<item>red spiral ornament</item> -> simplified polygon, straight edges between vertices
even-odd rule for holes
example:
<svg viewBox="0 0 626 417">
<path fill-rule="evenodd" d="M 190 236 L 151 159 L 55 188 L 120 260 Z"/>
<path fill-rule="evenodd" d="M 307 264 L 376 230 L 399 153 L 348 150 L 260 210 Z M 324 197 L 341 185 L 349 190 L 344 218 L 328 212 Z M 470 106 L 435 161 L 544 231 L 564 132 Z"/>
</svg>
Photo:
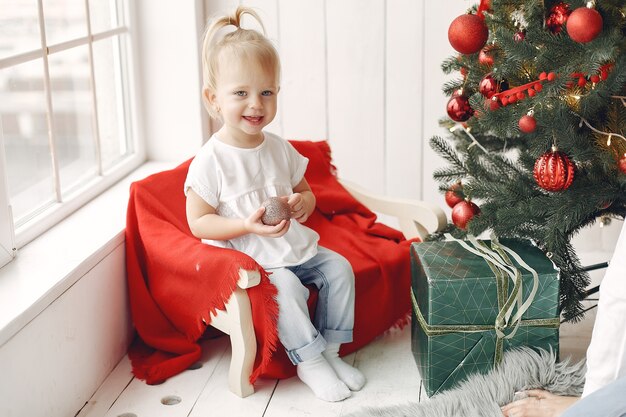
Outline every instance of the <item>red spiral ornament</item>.
<svg viewBox="0 0 626 417">
<path fill-rule="evenodd" d="M 574 178 L 575 170 L 575 166 L 566 154 L 553 147 L 551 151 L 544 154 L 536 161 L 533 172 L 535 180 L 540 187 L 548 191 L 556 192 L 566 190 L 571 184 Z"/>
</svg>

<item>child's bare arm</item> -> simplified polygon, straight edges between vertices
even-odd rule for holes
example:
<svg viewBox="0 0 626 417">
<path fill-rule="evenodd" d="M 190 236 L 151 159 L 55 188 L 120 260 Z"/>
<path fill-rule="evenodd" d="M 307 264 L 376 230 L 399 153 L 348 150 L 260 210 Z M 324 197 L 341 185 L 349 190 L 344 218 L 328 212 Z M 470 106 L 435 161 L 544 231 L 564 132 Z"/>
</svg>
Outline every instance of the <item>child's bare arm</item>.
<svg viewBox="0 0 626 417">
<path fill-rule="evenodd" d="M 195 237 L 203 239 L 222 240 L 229 240 L 249 233 L 253 233 L 269 237 L 279 237 L 285 234 L 289 228 L 289 222 L 284 220 L 276 226 L 272 226 L 264 225 L 260 220 L 265 208 L 261 207 L 245 219 L 227 218 L 217 214 L 215 208 L 208 204 L 198 195 L 191 188 L 188 192 L 186 203 L 186 211 L 188 223 L 192 233 Z"/>
<path fill-rule="evenodd" d="M 292 211 L 292 218 L 296 219 L 299 223 L 304 223 L 315 209 L 316 199 L 307 181 L 303 178 L 293 189 L 293 194 L 289 197 L 288 202 Z"/>
</svg>

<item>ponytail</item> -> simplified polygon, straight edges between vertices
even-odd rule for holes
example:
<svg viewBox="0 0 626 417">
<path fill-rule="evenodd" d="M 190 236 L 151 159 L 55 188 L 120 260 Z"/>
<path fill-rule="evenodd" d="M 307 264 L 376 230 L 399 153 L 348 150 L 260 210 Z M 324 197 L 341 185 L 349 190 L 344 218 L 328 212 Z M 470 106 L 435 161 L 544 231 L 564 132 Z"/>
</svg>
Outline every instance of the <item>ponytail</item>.
<svg viewBox="0 0 626 417">
<path fill-rule="evenodd" d="M 239 6 L 232 14 L 219 17 L 215 19 L 210 23 L 205 32 L 203 44 L 203 50 L 207 50 L 219 30 L 232 25 L 238 30 L 244 30 L 242 27 L 242 19 L 243 15 L 248 14 L 252 16 L 260 25 L 264 36 L 265 34 L 265 28 L 258 14 L 252 9 L 247 7 Z"/>
</svg>

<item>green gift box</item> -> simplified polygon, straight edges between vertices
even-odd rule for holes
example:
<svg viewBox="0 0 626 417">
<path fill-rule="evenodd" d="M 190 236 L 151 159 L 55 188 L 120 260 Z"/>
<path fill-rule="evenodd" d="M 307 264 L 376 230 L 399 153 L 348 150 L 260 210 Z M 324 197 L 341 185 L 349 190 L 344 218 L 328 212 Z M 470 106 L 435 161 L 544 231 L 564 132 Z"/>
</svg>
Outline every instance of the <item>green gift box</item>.
<svg viewBox="0 0 626 417">
<path fill-rule="evenodd" d="M 500 361 L 504 350 L 520 346 L 527 346 L 558 351 L 559 306 L 559 273 L 553 263 L 536 247 L 527 241 L 517 240 L 477 240 L 471 237 L 469 241 L 446 241 L 415 243 L 411 245 L 413 318 L 412 325 L 412 349 L 426 393 L 430 396 L 452 387 L 474 372 L 487 372 Z"/>
</svg>

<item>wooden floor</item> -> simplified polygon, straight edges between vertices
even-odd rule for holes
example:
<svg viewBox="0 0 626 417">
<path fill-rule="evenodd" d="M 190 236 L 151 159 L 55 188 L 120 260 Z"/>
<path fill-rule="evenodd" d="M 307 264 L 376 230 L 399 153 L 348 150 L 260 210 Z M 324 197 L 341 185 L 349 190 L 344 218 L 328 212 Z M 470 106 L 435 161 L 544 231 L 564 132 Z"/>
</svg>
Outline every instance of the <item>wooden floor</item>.
<svg viewBox="0 0 626 417">
<path fill-rule="evenodd" d="M 150 386 L 131 377 L 129 361 L 125 357 L 92 398 L 76 416 L 81 417 L 143 417 L 176 416 L 205 417 L 211 416 L 246 417 L 302 417 L 306 416 L 327 417 L 340 417 L 363 408 L 419 401 L 427 398 L 421 390 L 420 377 L 410 350 L 410 327 L 399 330 L 392 330 L 359 351 L 344 358 L 362 371 L 368 380 L 366 386 L 347 400 L 337 403 L 329 403 L 317 400 L 308 388 L 295 377 L 287 380 L 260 380 L 255 384 L 256 392 L 243 400 L 227 390 L 227 375 L 230 358 L 230 348 L 228 339 L 224 337 L 204 342 L 204 356 L 196 369 L 187 371 L 157 386 Z M 596 311 L 592 309 L 581 323 L 561 325 L 561 358 L 570 356 L 577 360 L 583 358 L 589 341 Z"/>
</svg>

